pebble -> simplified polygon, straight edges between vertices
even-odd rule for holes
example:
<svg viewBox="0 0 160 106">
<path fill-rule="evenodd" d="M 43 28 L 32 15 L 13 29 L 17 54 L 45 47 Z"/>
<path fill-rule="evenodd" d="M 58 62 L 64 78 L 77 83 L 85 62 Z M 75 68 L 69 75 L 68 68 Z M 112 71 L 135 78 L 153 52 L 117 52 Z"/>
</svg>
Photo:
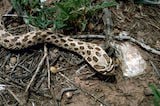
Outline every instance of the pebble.
<svg viewBox="0 0 160 106">
<path fill-rule="evenodd" d="M 89 23 L 88 25 L 88 29 L 91 30 L 93 30 L 95 26 L 94 25 L 93 23 Z"/>
<path fill-rule="evenodd" d="M 11 65 L 12 64 L 16 64 L 17 60 L 17 58 L 15 57 L 11 57 L 10 60 Z"/>
<path fill-rule="evenodd" d="M 51 72 L 55 74 L 59 71 L 58 70 L 55 66 L 51 66 L 50 69 Z"/>
<path fill-rule="evenodd" d="M 67 99 L 71 99 L 73 95 L 73 93 L 71 92 L 66 92 L 65 94 L 67 98 Z"/>
</svg>

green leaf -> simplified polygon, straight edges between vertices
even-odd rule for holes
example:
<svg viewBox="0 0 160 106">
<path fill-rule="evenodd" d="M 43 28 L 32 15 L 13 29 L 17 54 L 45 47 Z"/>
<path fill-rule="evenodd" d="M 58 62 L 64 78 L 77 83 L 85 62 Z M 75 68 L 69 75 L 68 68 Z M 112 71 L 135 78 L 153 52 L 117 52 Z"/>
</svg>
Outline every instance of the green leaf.
<svg viewBox="0 0 160 106">
<path fill-rule="evenodd" d="M 155 86 L 154 84 L 149 84 L 149 86 L 151 89 L 154 95 L 154 99 L 153 102 L 154 100 L 154 105 L 156 106 L 160 106 L 160 91 L 158 91 L 158 90 Z"/>
</svg>

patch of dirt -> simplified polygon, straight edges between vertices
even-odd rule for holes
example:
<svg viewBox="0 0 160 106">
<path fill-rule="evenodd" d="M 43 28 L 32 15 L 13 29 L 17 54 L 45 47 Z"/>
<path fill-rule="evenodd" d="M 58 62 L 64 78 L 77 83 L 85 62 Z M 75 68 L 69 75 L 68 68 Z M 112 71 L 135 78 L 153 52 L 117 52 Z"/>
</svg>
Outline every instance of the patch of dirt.
<svg viewBox="0 0 160 106">
<path fill-rule="evenodd" d="M 99 75 L 94 73 L 94 70 L 79 57 L 75 54 L 71 52 L 55 47 L 52 45 L 47 45 L 48 51 L 48 59 L 44 62 L 43 66 L 37 74 L 29 88 L 27 93 L 25 91 L 39 64 L 44 55 L 44 50 L 43 52 L 44 44 L 36 46 L 26 49 L 28 50 L 12 51 L 0 47 L 0 84 L 3 84 L 7 86 L 4 90 L 0 90 L 0 105 L 6 106 L 11 105 L 39 106 L 40 105 L 53 106 L 57 105 L 66 106 L 101 106 L 105 105 L 118 106 L 153 106 L 153 95 L 148 85 L 152 83 L 159 86 L 160 83 L 158 74 L 154 71 L 153 67 L 150 62 L 151 60 L 155 66 L 159 70 L 160 68 L 160 56 L 151 53 L 144 50 L 138 46 L 135 46 L 139 49 L 147 63 L 146 73 L 142 75 L 132 78 L 127 78 L 123 77 L 122 71 L 119 66 L 114 69 L 114 75 L 104 76 Z M 113 27 L 113 31 L 114 35 L 118 34 L 122 31 L 128 31 L 130 35 L 138 40 L 143 42 L 160 51 L 160 6 L 156 6 L 144 5 L 133 4 L 129 2 L 123 4 L 117 8 L 113 7 L 108 9 L 112 12 Z M 10 4 L 4 0 L 0 0 L 0 12 L 2 16 L 4 14 L 9 10 Z M 53 73 L 48 74 L 47 63 L 49 63 L 49 65 L 54 67 Z M 80 62 L 75 61 L 72 57 L 76 57 Z M 104 41 L 97 40 L 99 43 Z M 62 53 L 62 51 L 66 53 L 67 54 Z M 72 63 L 68 62 L 72 60 Z M 60 70 L 60 72 L 56 71 Z"/>
</svg>

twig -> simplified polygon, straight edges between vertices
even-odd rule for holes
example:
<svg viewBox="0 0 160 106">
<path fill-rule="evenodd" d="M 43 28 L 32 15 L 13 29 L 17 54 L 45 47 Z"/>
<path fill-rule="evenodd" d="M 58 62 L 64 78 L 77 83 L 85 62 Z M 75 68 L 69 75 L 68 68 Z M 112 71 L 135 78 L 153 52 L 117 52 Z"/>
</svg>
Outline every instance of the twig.
<svg viewBox="0 0 160 106">
<path fill-rule="evenodd" d="M 3 99 L 0 99 L 4 102 L 0 103 L 7 106 L 9 105 L 7 101 L 9 101 L 5 99 L 7 98 L 4 97 L 5 94 L 0 93 L 0 97 Z"/>
<path fill-rule="evenodd" d="M 11 56 L 11 53 L 9 53 L 5 58 L 5 59 L 1 67 L 4 67 L 8 60 Z"/>
<path fill-rule="evenodd" d="M 114 36 L 113 38 L 117 40 L 130 40 L 132 42 L 137 44 L 146 50 L 154 54 L 160 55 L 160 51 L 156 50 L 157 49 L 152 48 L 149 46 L 133 38 L 129 36 L 123 35 L 119 35 L 121 36 Z"/>
<path fill-rule="evenodd" d="M 21 105 L 25 104 L 12 92 L 9 88 L 8 89 L 7 87 L 8 92 L 12 95 L 19 104 Z"/>
<path fill-rule="evenodd" d="M 16 66 L 22 68 L 25 70 L 30 73 L 32 72 L 27 68 L 26 67 L 19 64 Z"/>
<path fill-rule="evenodd" d="M 104 8 L 103 10 L 104 14 L 102 20 L 103 18 L 103 22 L 106 28 L 105 27 L 105 31 L 106 39 L 109 40 L 109 39 L 111 36 L 111 32 L 113 25 L 113 23 L 110 10 L 108 8 Z M 108 43 L 109 43 L 110 42 L 108 42 Z"/>
<path fill-rule="evenodd" d="M 47 72 L 46 72 L 44 68 L 42 71 L 45 71 L 44 75 L 42 75 L 42 76 L 38 81 L 36 84 L 36 87 L 34 88 L 36 92 L 37 90 L 38 92 L 38 90 L 41 86 L 46 77 Z"/>
<path fill-rule="evenodd" d="M 58 96 L 57 97 L 57 101 L 60 102 L 64 93 L 70 91 L 76 91 L 78 89 L 74 88 L 63 88 L 61 91 L 60 95 Z"/>
<path fill-rule="evenodd" d="M 67 80 L 73 85 L 77 88 L 79 89 L 83 92 L 92 97 L 97 101 L 104 105 L 105 106 L 109 106 L 109 105 L 103 102 L 99 99 L 93 95 L 91 94 L 79 87 L 72 81 L 63 74 L 60 72 L 59 71 L 59 75 L 60 75 L 66 79 Z"/>
<path fill-rule="evenodd" d="M 35 103 L 33 101 L 31 102 L 32 106 L 35 106 Z"/>
<path fill-rule="evenodd" d="M 13 14 L 14 12 L 13 6 L 12 8 L 11 6 L 5 14 Z"/>
<path fill-rule="evenodd" d="M 150 23 L 147 23 L 158 29 L 159 31 L 160 29 L 160 27 L 154 24 Z"/>
<path fill-rule="evenodd" d="M 73 37 L 73 38 L 80 39 L 88 39 L 86 38 L 91 39 L 105 39 L 105 35 L 76 35 L 74 36 Z"/>
<path fill-rule="evenodd" d="M 160 72 L 151 60 L 148 62 L 150 62 L 154 70 L 160 78 Z"/>
<path fill-rule="evenodd" d="M 50 72 L 50 68 L 48 55 L 46 58 L 47 67 L 48 77 L 48 87 L 50 90 L 51 85 L 50 87 L 50 75 L 51 77 Z"/>
<path fill-rule="evenodd" d="M 88 64 L 86 64 L 82 66 L 76 71 L 76 75 L 80 74 L 80 71 L 84 69 L 87 65 Z"/>
<path fill-rule="evenodd" d="M 45 45 L 44 47 L 44 55 L 41 60 L 39 64 L 38 65 L 37 69 L 36 70 L 29 83 L 26 88 L 25 93 L 27 93 L 29 88 L 30 88 L 30 86 L 35 78 L 37 74 L 40 70 L 40 69 L 43 64 L 45 59 L 46 59 L 47 55 L 47 49 Z"/>
<path fill-rule="evenodd" d="M 28 18 L 28 16 L 24 16 L 15 14 L 6 14 L 2 16 L 5 17 L 19 17 Z"/>
</svg>

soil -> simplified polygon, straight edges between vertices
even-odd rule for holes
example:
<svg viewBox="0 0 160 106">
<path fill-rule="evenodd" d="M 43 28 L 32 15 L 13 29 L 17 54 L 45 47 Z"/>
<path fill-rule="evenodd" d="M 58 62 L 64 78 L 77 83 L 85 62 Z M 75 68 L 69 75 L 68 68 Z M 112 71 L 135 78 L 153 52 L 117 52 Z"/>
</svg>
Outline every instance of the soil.
<svg viewBox="0 0 160 106">
<path fill-rule="evenodd" d="M 18 51 L 14 51 L 8 50 L 2 47 L 0 49 L 0 84 L 5 85 L 5 89 L 0 90 L 0 106 L 13 106 L 17 105 L 32 106 L 59 106 L 57 105 L 66 106 L 133 106 L 153 106 L 153 100 L 154 96 L 148 84 L 154 84 L 158 87 L 160 87 L 160 82 L 159 80 L 160 76 L 155 70 L 155 66 L 159 73 L 160 67 L 160 56 L 145 50 L 139 46 L 133 43 L 130 43 L 135 46 L 141 53 L 144 59 L 147 63 L 147 67 L 144 74 L 135 77 L 129 78 L 124 77 L 119 63 L 113 53 L 110 55 L 114 61 L 117 65 L 111 75 L 106 76 L 100 75 L 93 70 L 86 62 L 74 53 L 56 47 L 52 45 L 47 45 L 48 53 L 47 57 L 32 82 L 30 86 L 26 91 L 28 85 L 36 71 L 39 67 L 40 61 L 42 61 L 44 55 L 43 44 L 22 50 Z M 153 5 L 133 4 L 132 2 L 124 3 L 120 2 L 118 6 L 109 8 L 112 14 L 113 25 L 113 29 L 112 33 L 116 35 L 123 31 L 126 31 L 130 33 L 130 36 L 144 43 L 157 50 L 160 50 L 160 6 Z M 19 21 L 6 28 L 12 30 L 12 33 L 17 33 L 24 32 L 25 27 Z M 0 0 L 0 12 L 2 16 L 8 11 L 11 6 L 10 3 L 5 0 Z M 101 44 L 105 41 L 99 40 L 93 41 L 93 42 Z M 17 30 L 17 23 L 22 25 L 18 28 L 21 30 Z M 12 22 L 12 18 L 8 21 Z M 47 70 L 50 68 L 51 72 Z M 96 34 L 99 34 L 97 30 Z M 105 27 L 102 25 L 103 29 Z M 95 33 L 94 31 L 90 33 Z"/>
</svg>

